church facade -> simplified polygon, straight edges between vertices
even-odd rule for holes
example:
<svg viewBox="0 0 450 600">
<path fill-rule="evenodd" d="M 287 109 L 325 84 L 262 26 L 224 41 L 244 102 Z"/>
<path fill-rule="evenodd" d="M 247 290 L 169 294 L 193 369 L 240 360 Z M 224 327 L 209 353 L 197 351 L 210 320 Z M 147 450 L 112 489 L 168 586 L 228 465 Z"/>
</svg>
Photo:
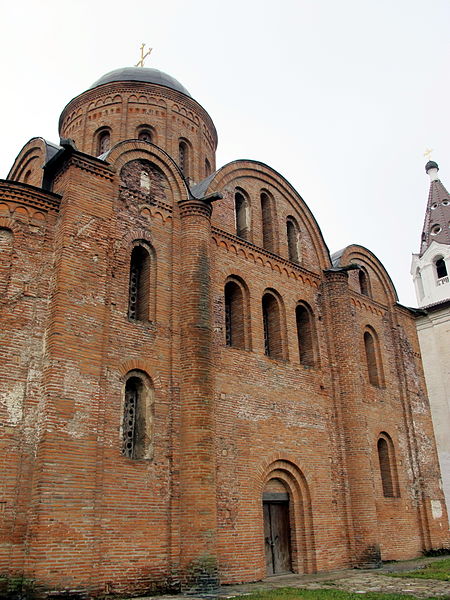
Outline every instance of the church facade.
<svg viewBox="0 0 450 600">
<path fill-rule="evenodd" d="M 179 82 L 156 69 L 126 68 L 108 73 L 66 106 L 59 121 L 60 145 L 33 138 L 23 147 L 6 180 L 0 180 L 0 293 L 2 328 L 0 423 L 2 431 L 0 573 L 11 577 L 22 574 L 42 591 L 67 590 L 84 595 L 138 593 L 153 589 L 213 590 L 220 583 L 246 582 L 285 572 L 309 573 L 353 566 L 376 566 L 381 560 L 410 558 L 448 543 L 448 524 L 413 312 L 399 304 L 391 279 L 377 258 L 363 246 L 351 245 L 331 257 L 318 225 L 303 199 L 282 175 L 260 162 L 239 159 L 216 170 L 217 132 L 209 115 Z"/>
</svg>

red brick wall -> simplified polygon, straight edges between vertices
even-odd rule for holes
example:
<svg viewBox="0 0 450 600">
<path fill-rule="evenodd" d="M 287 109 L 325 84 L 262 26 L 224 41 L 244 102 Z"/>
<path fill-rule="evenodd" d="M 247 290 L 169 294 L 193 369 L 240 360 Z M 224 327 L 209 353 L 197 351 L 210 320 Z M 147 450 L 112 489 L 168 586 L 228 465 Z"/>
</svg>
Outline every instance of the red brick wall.
<svg viewBox="0 0 450 600">
<path fill-rule="evenodd" d="M 2 256 L 3 265 L 0 288 L 1 339 L 0 364 L 0 451 L 1 455 L 0 514 L 0 569 L 3 573 L 9 568 L 14 572 L 22 572 L 25 567 L 28 545 L 28 528 L 37 450 L 45 431 L 45 397 L 42 392 L 44 363 L 43 349 L 47 341 L 48 309 L 51 287 L 54 276 L 52 244 L 59 199 L 56 195 L 43 193 L 24 185 L 0 182 L 0 230 L 7 232 L 10 253 Z"/>
</svg>

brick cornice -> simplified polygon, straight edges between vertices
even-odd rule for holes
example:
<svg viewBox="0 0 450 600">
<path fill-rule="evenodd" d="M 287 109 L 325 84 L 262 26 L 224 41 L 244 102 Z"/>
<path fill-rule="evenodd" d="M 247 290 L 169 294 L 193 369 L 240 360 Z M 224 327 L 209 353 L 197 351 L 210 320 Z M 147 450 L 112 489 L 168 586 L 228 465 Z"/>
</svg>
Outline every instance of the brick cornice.
<svg viewBox="0 0 450 600">
<path fill-rule="evenodd" d="M 74 167 L 102 178 L 112 181 L 114 174 L 108 165 L 99 163 L 97 159 L 81 154 L 72 154 L 64 164 L 58 171 L 56 178 L 61 176 L 69 167 Z"/>
<path fill-rule="evenodd" d="M 23 183 L 6 180 L 0 180 L 0 201 L 5 202 L 11 202 L 20 203 L 41 210 L 58 212 L 61 200 L 61 196 L 52 192 L 46 191 Z"/>
<path fill-rule="evenodd" d="M 194 199 L 190 198 L 190 199 L 183 200 L 178 203 L 181 218 L 194 215 L 202 216 L 208 219 L 210 219 L 212 212 L 212 208 L 211 204 L 210 204 L 198 199 Z"/>
</svg>

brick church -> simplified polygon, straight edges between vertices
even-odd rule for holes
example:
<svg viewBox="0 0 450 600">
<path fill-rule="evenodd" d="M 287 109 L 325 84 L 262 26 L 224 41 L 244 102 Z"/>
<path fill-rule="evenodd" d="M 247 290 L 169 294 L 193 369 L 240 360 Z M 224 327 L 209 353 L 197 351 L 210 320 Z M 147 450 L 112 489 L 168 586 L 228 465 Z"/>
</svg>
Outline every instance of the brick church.
<svg viewBox="0 0 450 600">
<path fill-rule="evenodd" d="M 60 144 L 33 137 L 19 153 L 6 180 L 0 180 L 0 299 L 2 327 L 0 409 L 0 574 L 32 581 L 43 594 L 61 589 L 80 595 L 143 593 L 154 589 L 214 590 L 218 583 L 247 582 L 286 572 L 305 573 L 355 566 L 377 566 L 381 560 L 405 559 L 448 544 L 447 518 L 413 312 L 398 303 L 393 283 L 379 260 L 366 248 L 353 244 L 331 256 L 314 217 L 300 195 L 281 174 L 259 161 L 238 160 L 216 169 L 217 130 L 207 112 L 176 79 L 154 68 L 122 68 L 107 74 L 66 105 L 59 120 Z"/>
</svg>

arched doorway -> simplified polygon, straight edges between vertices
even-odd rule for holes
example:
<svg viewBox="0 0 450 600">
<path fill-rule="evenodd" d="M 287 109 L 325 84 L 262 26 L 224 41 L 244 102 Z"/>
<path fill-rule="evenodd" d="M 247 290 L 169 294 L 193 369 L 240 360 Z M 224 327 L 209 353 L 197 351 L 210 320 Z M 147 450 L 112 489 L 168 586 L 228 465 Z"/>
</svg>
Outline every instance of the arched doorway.
<svg viewBox="0 0 450 600">
<path fill-rule="evenodd" d="M 289 504 L 289 493 L 284 483 L 279 478 L 272 478 L 267 483 L 264 489 L 263 496 L 263 507 L 265 546 L 266 569 L 267 575 L 273 575 L 292 572 L 290 511 Z"/>
<path fill-rule="evenodd" d="M 266 575 L 279 574 L 288 572 L 301 573 L 312 573 L 317 572 L 314 529 L 311 498 L 306 478 L 298 467 L 289 460 L 278 459 L 267 464 L 261 471 L 261 485 L 260 489 L 261 497 L 261 567 L 266 566 Z M 273 559 L 273 553 L 278 553 L 281 560 Z"/>
</svg>

